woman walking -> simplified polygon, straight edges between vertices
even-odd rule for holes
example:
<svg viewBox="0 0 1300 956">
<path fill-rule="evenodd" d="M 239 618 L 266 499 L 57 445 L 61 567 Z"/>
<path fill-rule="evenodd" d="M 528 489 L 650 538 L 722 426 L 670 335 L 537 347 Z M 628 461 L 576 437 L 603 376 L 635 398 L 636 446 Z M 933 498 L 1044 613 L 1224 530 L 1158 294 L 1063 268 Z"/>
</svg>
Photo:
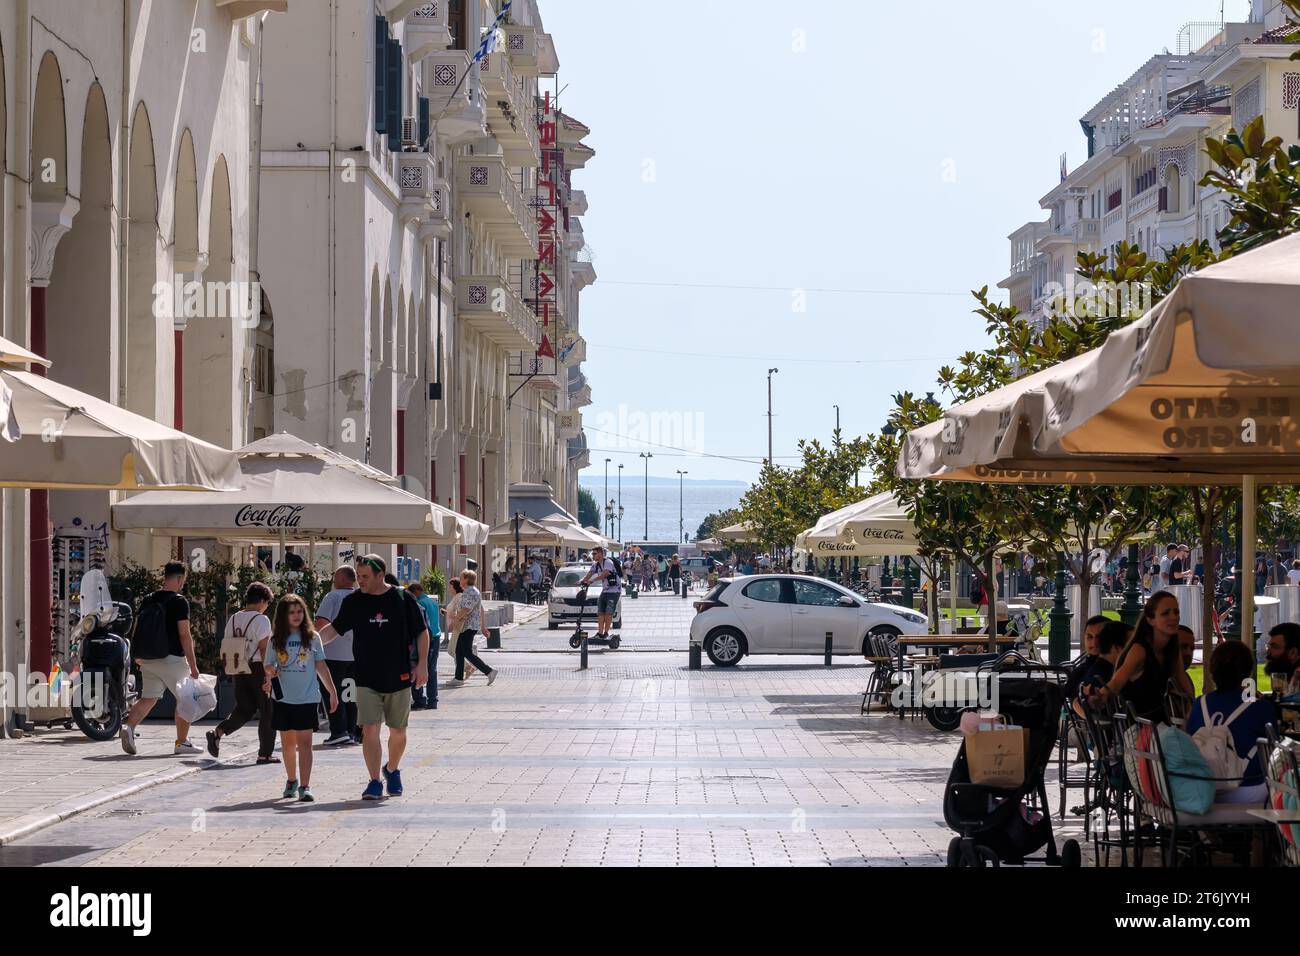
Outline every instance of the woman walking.
<svg viewBox="0 0 1300 956">
<path fill-rule="evenodd" d="M 323 644 L 314 627 L 306 604 L 300 596 L 288 593 L 279 602 L 266 655 L 264 689 L 270 693 L 273 701 L 273 727 L 280 732 L 283 758 L 287 779 L 283 794 L 284 799 L 296 796 L 300 802 L 314 802 L 310 784 L 313 759 L 312 742 L 317 725 L 317 710 L 321 701 L 320 685 L 324 686 L 329 696 L 328 712 L 334 713 L 338 705 L 338 695 L 326 663 Z"/>
<path fill-rule="evenodd" d="M 463 685 L 465 681 L 465 667 L 466 661 L 487 677 L 489 686 L 495 681 L 498 673 L 479 659 L 473 652 L 473 638 L 482 627 L 482 597 L 476 585 L 476 571 L 464 570 L 459 577 L 462 590 L 448 605 L 449 631 L 452 635 L 457 635 L 455 647 L 456 668 L 453 686 Z"/>
</svg>

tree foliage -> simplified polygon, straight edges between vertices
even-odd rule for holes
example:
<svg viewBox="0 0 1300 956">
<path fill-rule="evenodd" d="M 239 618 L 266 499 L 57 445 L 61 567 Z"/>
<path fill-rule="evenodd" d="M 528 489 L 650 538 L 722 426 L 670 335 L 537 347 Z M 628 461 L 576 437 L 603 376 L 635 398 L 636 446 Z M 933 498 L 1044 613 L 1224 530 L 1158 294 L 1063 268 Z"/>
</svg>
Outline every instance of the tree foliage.
<svg viewBox="0 0 1300 956">
<path fill-rule="evenodd" d="M 600 507 L 591 491 L 583 487 L 578 488 L 578 512 L 579 523 L 584 527 L 593 527 L 600 528 L 604 526 Z"/>
</svg>

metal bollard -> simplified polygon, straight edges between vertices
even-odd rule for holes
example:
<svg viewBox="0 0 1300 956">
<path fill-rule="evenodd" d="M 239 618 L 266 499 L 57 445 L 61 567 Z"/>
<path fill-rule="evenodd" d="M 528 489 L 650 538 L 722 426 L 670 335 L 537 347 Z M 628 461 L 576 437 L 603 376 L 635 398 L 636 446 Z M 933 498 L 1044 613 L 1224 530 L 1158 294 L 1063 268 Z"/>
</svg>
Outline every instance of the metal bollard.
<svg viewBox="0 0 1300 956">
<path fill-rule="evenodd" d="M 684 576 L 681 580 L 681 596 L 683 599 L 687 599 L 689 595 L 688 579 Z"/>
<path fill-rule="evenodd" d="M 689 646 L 689 670 L 697 671 L 702 669 L 702 656 L 701 654 L 702 648 L 700 644 L 691 643 Z"/>
<path fill-rule="evenodd" d="M 832 656 L 833 632 L 825 632 L 825 653 L 824 662 L 826 667 L 832 667 Z"/>
<path fill-rule="evenodd" d="M 487 649 L 501 649 L 501 633 L 500 628 L 489 628 L 487 637 L 486 646 Z"/>
<path fill-rule="evenodd" d="M 580 670 L 584 671 L 588 669 L 588 641 L 585 633 L 580 644 Z"/>
</svg>

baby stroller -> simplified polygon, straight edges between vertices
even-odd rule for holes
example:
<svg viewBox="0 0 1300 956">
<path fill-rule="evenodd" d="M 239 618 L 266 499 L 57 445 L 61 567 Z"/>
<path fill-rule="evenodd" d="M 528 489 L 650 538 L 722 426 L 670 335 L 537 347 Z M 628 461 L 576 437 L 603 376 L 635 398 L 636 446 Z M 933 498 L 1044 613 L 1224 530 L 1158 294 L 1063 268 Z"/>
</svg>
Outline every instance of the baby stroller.
<svg viewBox="0 0 1300 956">
<path fill-rule="evenodd" d="M 1034 663 L 1011 651 L 996 662 L 1000 710 L 1010 724 L 1029 729 L 1029 742 L 1025 757 L 1025 777 L 1021 786 L 1009 789 L 971 783 L 964 739 L 949 776 L 944 799 L 944 821 L 959 834 L 949 843 L 947 863 L 949 867 L 978 867 L 1041 861 L 1053 866 L 1080 867 L 1082 850 L 1076 840 L 1066 840 L 1059 854 L 1053 834 L 1044 776 L 1057 739 L 1063 696 L 1059 670 Z M 1044 847 L 1048 848 L 1044 857 L 1031 857 Z"/>
</svg>

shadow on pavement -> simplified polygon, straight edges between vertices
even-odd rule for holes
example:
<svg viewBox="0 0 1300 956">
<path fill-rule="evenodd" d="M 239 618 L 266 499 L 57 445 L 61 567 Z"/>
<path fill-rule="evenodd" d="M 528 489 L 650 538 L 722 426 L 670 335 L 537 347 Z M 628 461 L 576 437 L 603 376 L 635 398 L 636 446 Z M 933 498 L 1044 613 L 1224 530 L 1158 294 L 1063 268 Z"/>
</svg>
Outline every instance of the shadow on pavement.
<svg viewBox="0 0 1300 956">
<path fill-rule="evenodd" d="M 12 846 L 0 848 L 0 867 L 28 867 L 54 864 L 87 854 L 102 852 L 103 847 L 81 846 Z"/>
</svg>

